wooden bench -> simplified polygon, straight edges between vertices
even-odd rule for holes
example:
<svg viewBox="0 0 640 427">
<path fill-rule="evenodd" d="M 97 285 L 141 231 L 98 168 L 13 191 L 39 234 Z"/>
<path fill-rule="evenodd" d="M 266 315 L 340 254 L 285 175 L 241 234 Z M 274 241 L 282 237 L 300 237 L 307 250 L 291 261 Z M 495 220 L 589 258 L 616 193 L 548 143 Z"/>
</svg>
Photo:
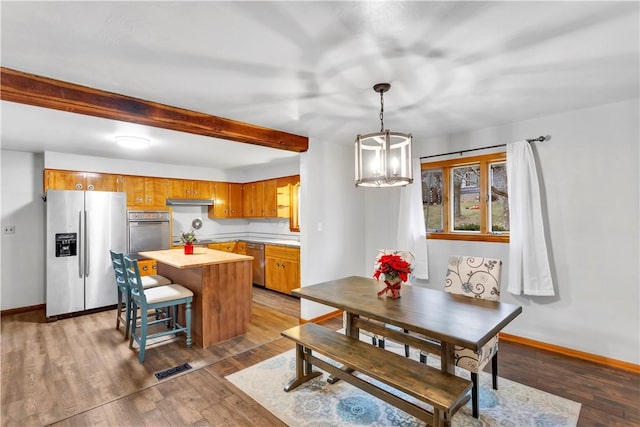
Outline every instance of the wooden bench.
<svg viewBox="0 0 640 427">
<path fill-rule="evenodd" d="M 316 366 L 345 381 L 434 426 L 448 425 L 454 413 L 469 400 L 468 393 L 472 386 L 470 381 L 439 370 L 418 362 L 312 323 L 307 323 L 281 332 L 281 335 L 296 342 L 296 375 L 285 387 L 285 391 L 290 391 L 307 381 L 323 374 L 312 369 Z M 355 375 L 354 371 L 364 374 L 433 407 L 433 414 L 421 406 L 403 399 Z M 314 356 L 312 350 L 321 354 L 345 366 L 340 368 Z"/>
</svg>

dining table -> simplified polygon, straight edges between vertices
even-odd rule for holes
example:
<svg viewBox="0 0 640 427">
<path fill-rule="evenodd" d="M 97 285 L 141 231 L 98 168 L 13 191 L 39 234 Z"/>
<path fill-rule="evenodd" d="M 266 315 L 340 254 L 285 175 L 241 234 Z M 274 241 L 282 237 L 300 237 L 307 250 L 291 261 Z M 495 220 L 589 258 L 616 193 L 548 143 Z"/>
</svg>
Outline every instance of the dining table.
<svg viewBox="0 0 640 427">
<path fill-rule="evenodd" d="M 378 292 L 385 286 L 375 279 L 359 276 L 350 276 L 302 287 L 292 291 L 292 295 L 342 310 L 346 313 L 345 334 L 358 339 L 360 329 L 364 329 L 392 340 L 421 350 L 441 355 L 440 370 L 455 374 L 454 347 L 459 346 L 477 351 L 519 315 L 522 313 L 522 306 L 453 294 L 444 291 L 412 285 L 402 285 L 400 297 L 396 299 L 385 296 L 378 297 Z"/>
</svg>

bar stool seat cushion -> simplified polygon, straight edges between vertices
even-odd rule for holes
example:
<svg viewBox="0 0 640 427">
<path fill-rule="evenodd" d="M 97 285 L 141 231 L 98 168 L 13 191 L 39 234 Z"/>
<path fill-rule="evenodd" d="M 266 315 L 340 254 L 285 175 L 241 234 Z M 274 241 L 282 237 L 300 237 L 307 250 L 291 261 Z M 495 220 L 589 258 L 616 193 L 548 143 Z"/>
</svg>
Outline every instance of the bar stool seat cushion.
<svg viewBox="0 0 640 427">
<path fill-rule="evenodd" d="M 177 284 L 170 284 L 146 289 L 144 293 L 148 304 L 154 304 L 189 297 L 193 297 L 193 292 L 181 285 Z"/>
<path fill-rule="evenodd" d="M 149 275 L 145 276 L 141 276 L 141 283 L 145 289 L 154 287 L 159 286 L 167 285 L 172 283 L 170 279 L 160 275 Z"/>
</svg>

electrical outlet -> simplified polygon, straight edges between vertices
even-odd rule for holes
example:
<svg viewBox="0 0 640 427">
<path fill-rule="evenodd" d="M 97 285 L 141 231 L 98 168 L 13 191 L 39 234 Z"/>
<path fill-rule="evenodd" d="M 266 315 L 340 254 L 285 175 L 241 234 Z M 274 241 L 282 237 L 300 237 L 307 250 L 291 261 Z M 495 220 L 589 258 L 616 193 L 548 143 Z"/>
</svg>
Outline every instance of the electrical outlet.
<svg viewBox="0 0 640 427">
<path fill-rule="evenodd" d="M 15 226 L 4 226 L 3 228 L 4 230 L 4 234 L 15 234 Z"/>
</svg>

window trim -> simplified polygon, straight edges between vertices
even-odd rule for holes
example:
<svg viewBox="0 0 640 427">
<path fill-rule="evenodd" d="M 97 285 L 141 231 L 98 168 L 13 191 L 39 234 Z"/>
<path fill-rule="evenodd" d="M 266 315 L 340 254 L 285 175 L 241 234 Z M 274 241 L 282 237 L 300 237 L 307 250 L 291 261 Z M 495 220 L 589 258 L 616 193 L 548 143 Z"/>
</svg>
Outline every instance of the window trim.
<svg viewBox="0 0 640 427">
<path fill-rule="evenodd" d="M 493 163 L 506 162 L 506 152 L 499 152 L 490 154 L 451 159 L 439 161 L 421 163 L 421 175 L 424 170 L 438 169 L 442 169 L 443 173 L 443 192 L 443 229 L 446 231 L 438 232 L 433 232 L 427 231 L 427 238 L 438 240 L 454 240 L 475 241 L 496 242 L 509 243 L 510 239 L 510 232 L 498 233 L 490 233 L 487 231 L 488 219 L 488 205 L 489 165 Z M 466 166 L 480 164 L 480 200 L 486 201 L 480 210 L 480 232 L 456 231 L 451 231 L 450 217 L 451 213 L 450 200 L 451 168 L 456 167 Z"/>
</svg>

